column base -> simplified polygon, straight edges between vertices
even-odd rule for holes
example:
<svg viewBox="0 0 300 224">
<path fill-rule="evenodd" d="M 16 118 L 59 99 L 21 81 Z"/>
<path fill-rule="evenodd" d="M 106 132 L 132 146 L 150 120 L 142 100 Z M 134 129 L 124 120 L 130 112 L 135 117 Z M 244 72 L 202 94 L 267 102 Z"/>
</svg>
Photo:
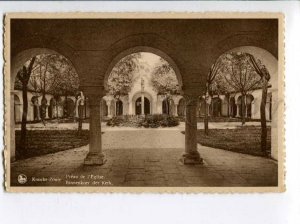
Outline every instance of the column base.
<svg viewBox="0 0 300 224">
<path fill-rule="evenodd" d="M 97 153 L 93 152 L 89 152 L 84 160 L 84 165 L 103 165 L 106 161 L 106 159 L 105 159 L 103 154 L 101 153 L 95 152 Z"/>
<path fill-rule="evenodd" d="M 195 152 L 191 153 L 187 153 L 183 154 L 182 158 L 180 160 L 184 165 L 188 165 L 203 164 L 203 159 L 201 158 L 199 153 L 198 152 Z"/>
</svg>

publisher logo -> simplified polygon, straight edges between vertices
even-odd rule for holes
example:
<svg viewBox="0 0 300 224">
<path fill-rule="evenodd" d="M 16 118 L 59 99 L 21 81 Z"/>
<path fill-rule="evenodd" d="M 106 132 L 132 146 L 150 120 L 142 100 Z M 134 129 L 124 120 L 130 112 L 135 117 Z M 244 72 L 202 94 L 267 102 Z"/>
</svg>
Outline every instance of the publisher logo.
<svg viewBox="0 0 300 224">
<path fill-rule="evenodd" d="M 25 174 L 22 174 L 18 175 L 18 182 L 21 184 L 25 184 L 27 181 L 27 176 Z"/>
</svg>

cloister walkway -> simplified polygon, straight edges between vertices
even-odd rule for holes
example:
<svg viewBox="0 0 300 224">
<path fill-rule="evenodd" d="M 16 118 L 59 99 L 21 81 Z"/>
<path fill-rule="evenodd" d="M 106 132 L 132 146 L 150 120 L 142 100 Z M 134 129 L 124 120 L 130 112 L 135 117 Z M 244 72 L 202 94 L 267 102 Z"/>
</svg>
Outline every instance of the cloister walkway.
<svg viewBox="0 0 300 224">
<path fill-rule="evenodd" d="M 203 146 L 199 146 L 199 151 L 204 160 L 204 165 L 183 165 L 178 161 L 184 151 L 184 136 L 179 129 L 151 129 L 135 130 L 133 129 L 128 131 L 121 130 L 107 131 L 103 134 L 103 152 L 106 156 L 107 162 L 101 166 L 83 166 L 83 161 L 88 151 L 88 146 L 60 152 L 39 157 L 32 158 L 12 163 L 11 176 L 11 181 L 13 186 L 18 185 L 17 180 L 17 176 L 22 173 L 28 177 L 28 181 L 25 185 L 39 186 L 43 185 L 64 186 L 84 185 L 97 186 L 208 186 L 277 186 L 277 162 L 270 159 L 241 154 Z M 78 180 L 77 176 L 85 176 L 84 180 Z"/>
</svg>

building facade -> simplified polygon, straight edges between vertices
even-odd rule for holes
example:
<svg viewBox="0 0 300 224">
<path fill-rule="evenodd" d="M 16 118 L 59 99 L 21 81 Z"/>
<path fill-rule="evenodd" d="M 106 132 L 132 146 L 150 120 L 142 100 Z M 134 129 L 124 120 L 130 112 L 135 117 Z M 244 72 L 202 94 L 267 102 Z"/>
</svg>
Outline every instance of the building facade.
<svg viewBox="0 0 300 224">
<path fill-rule="evenodd" d="M 121 96 L 117 99 L 110 95 L 104 96 L 101 101 L 101 117 L 110 118 L 115 116 L 128 115 L 168 114 L 177 117 L 185 117 L 185 100 L 183 96 L 179 95 L 172 95 L 168 97 L 158 94 L 151 85 L 149 80 L 144 79 L 144 88 L 141 88 L 140 79 L 134 83 L 130 92 L 125 96 Z M 232 93 L 228 95 L 215 95 L 207 101 L 207 106 L 208 116 L 213 117 L 223 117 L 238 118 L 242 116 L 242 111 L 245 113 L 245 117 L 251 119 L 260 119 L 261 89 L 257 89 L 246 96 L 245 103 L 245 108 L 242 110 L 242 95 L 239 93 Z M 79 118 L 80 110 L 79 108 L 82 103 L 82 118 L 89 118 L 88 97 L 82 102 L 82 97 L 69 96 L 67 97 L 62 96 L 56 97 L 50 94 L 46 94 L 46 119 L 67 118 Z M 28 91 L 28 106 L 27 121 L 37 121 L 41 119 L 41 115 L 42 95 Z M 16 123 L 21 122 L 23 110 L 22 90 L 14 90 L 14 118 Z M 272 89 L 269 87 L 266 108 L 266 120 L 272 120 Z M 197 108 L 197 117 L 205 117 L 205 96 L 199 97 Z"/>
</svg>

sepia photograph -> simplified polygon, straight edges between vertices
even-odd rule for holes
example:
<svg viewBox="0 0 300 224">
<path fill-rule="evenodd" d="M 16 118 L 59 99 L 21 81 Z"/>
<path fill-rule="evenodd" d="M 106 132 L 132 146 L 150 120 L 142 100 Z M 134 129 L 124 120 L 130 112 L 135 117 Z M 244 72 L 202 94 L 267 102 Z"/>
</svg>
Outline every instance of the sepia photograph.
<svg viewBox="0 0 300 224">
<path fill-rule="evenodd" d="M 9 13 L 5 15 L 4 33 L 5 63 L 4 73 L 5 89 L 5 126 L 6 190 L 13 192 L 218 192 L 281 192 L 285 191 L 284 176 L 284 40 L 283 15 L 278 13 Z"/>
</svg>

